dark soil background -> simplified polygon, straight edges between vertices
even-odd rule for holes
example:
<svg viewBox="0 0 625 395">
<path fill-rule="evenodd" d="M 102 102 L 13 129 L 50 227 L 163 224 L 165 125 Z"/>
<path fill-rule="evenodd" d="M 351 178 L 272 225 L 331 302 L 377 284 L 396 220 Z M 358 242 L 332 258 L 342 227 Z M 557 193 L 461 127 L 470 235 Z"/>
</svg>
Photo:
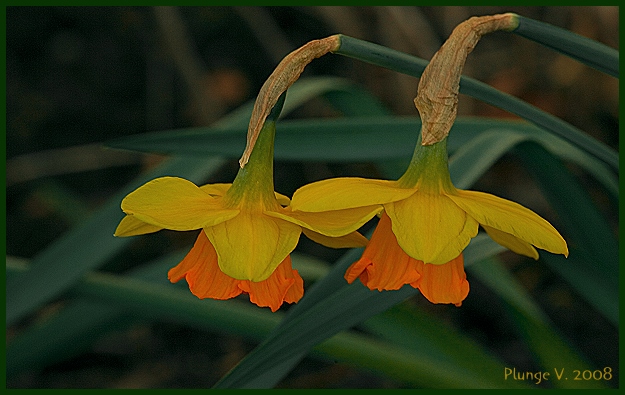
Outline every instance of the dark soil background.
<svg viewBox="0 0 625 395">
<path fill-rule="evenodd" d="M 208 125 L 257 95 L 258 89 L 284 55 L 311 40 L 341 33 L 429 59 L 457 24 L 471 16 L 511 12 L 571 30 L 619 49 L 619 7 L 336 7 L 314 6 L 254 7 L 32 7 L 6 7 L 6 218 L 7 224 L 6 255 L 29 259 L 97 208 L 141 172 L 164 159 L 160 156 L 99 149 L 102 141 L 149 131 Z M 219 333 L 209 333 L 173 323 L 140 322 L 97 339 L 86 353 L 41 370 L 23 372 L 7 379 L 7 388 L 208 388 L 255 346 L 241 338 Z M 494 33 L 483 38 L 466 63 L 465 74 L 527 101 L 563 119 L 618 150 L 618 81 L 527 40 L 508 33 Z M 507 263 L 570 342 L 599 364 L 610 364 L 618 371 L 618 330 L 605 321 L 556 275 L 537 262 L 504 254 Z M 474 280 L 470 296 L 461 309 L 430 305 L 421 298 L 413 302 L 483 342 L 505 361 L 531 367 L 523 343 L 509 333 L 509 323 L 493 320 L 500 306 L 489 305 L 487 288 Z M 412 103 L 419 80 L 347 58 L 330 54 L 312 62 L 303 74 L 346 77 L 364 86 L 398 115 L 418 115 Z M 307 358 L 280 384 L 281 388 L 403 388 L 403 384 L 340 364 Z M 491 192 L 539 209 L 546 205 L 524 168 L 510 154 L 489 171 L 474 189 Z M 370 163 L 343 165 L 321 163 L 277 162 L 276 189 L 288 195 L 305 183 L 322 178 L 345 175 L 371 176 L 376 174 Z M 103 270 L 121 271 L 179 247 L 191 246 L 195 235 L 168 232 L 156 243 L 136 243 L 125 260 L 113 263 Z M 511 115 L 465 96 L 460 96 L 459 115 L 507 117 Z M 218 178 L 207 182 L 230 182 L 236 173 L 238 158 L 232 158 Z M 298 249 L 334 261 L 338 253 L 303 243 Z M 326 116 L 328 110 L 322 106 L 307 106 L 293 116 Z M 584 185 L 601 199 L 603 195 L 590 179 Z M 617 232 L 618 212 L 605 212 Z M 7 342 L 21 329 L 7 327 Z"/>
</svg>

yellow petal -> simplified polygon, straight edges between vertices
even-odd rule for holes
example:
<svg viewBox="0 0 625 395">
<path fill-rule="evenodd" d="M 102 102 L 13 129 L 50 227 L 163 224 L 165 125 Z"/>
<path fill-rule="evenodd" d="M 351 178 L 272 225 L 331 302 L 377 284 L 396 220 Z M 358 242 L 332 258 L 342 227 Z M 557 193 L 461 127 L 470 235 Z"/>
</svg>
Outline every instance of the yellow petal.
<svg viewBox="0 0 625 395">
<path fill-rule="evenodd" d="M 297 190 L 294 194 L 291 201 L 291 209 L 296 210 L 314 212 L 338 210 L 357 207 L 377 205 L 404 199 L 414 193 L 414 189 L 399 188 L 396 181 L 381 180 L 358 178 L 333 178 L 306 185 Z"/>
<path fill-rule="evenodd" d="M 121 204 L 122 210 L 127 214 L 131 214 L 141 221 L 162 228 L 181 231 L 192 230 L 214 225 L 232 218 L 238 214 L 240 210 L 223 209 L 218 199 L 212 197 L 188 180 L 175 177 L 162 177 L 148 182 L 125 197 Z"/>
<path fill-rule="evenodd" d="M 120 222 L 113 236 L 120 237 L 125 237 L 146 234 L 156 232 L 163 228 L 156 226 L 148 224 L 138 219 L 132 215 L 126 215 Z"/>
<path fill-rule="evenodd" d="M 488 226 L 483 226 L 489 236 L 496 242 L 501 245 L 518 254 L 530 257 L 534 259 L 538 259 L 539 255 L 537 251 L 531 244 L 524 241 L 510 234 Z"/>
<path fill-rule="evenodd" d="M 207 193 L 212 196 L 223 196 L 231 186 L 233 184 L 229 183 L 215 183 L 213 184 L 208 184 L 200 186 L 199 188 L 203 191 Z"/>
<path fill-rule="evenodd" d="M 208 184 L 198 187 L 202 190 L 212 196 L 216 196 L 217 197 L 225 195 L 227 191 L 232 185 L 232 183 L 215 183 L 213 184 Z M 290 203 L 290 198 L 284 195 L 274 191 L 277 201 L 283 206 L 288 206 Z"/>
<path fill-rule="evenodd" d="M 282 211 L 267 211 L 266 214 L 277 218 L 280 218 L 316 232 L 327 236 L 334 237 L 344 236 L 357 230 L 382 210 L 382 206 L 368 206 L 341 210 L 318 212 L 308 212 L 284 210 Z"/>
<path fill-rule="evenodd" d="M 553 253 L 568 255 L 567 243 L 552 225 L 532 211 L 519 204 L 487 193 L 472 191 L 458 190 L 458 195 L 448 195 L 457 205 L 482 224 L 509 234 L 535 246 Z"/>
<path fill-rule="evenodd" d="M 338 237 L 329 237 L 302 227 L 302 232 L 313 241 L 324 246 L 332 248 L 355 248 L 367 246 L 368 239 L 358 232 L 353 232 L 344 236 Z"/>
<path fill-rule="evenodd" d="M 423 193 L 418 192 L 407 199 L 385 205 L 385 209 L 391 220 L 393 233 L 396 235 L 398 243 L 407 254 L 415 259 L 434 264 L 444 264 L 458 256 L 468 244 L 471 238 L 477 235 L 478 223 L 468 216 L 444 195 Z"/>
<path fill-rule="evenodd" d="M 291 201 L 289 197 L 285 195 L 281 194 L 277 192 L 274 192 L 274 193 L 279 204 L 286 207 L 287 206 L 289 206 Z"/>
<path fill-rule="evenodd" d="M 300 227 L 289 222 L 267 216 L 260 212 L 242 211 L 238 216 L 214 226 L 203 229 L 217 252 L 219 259 L 219 265 L 222 271 L 229 276 L 241 280 L 262 281 L 268 278 L 279 264 L 292 252 L 298 241 L 301 231 Z"/>
<path fill-rule="evenodd" d="M 475 219 L 467 215 L 465 224 L 459 236 L 450 240 L 448 245 L 443 250 L 433 261 L 434 264 L 441 264 L 438 262 L 448 262 L 454 259 L 453 256 L 463 252 L 469 243 L 471 239 L 475 237 L 478 233 L 479 224 Z"/>
</svg>

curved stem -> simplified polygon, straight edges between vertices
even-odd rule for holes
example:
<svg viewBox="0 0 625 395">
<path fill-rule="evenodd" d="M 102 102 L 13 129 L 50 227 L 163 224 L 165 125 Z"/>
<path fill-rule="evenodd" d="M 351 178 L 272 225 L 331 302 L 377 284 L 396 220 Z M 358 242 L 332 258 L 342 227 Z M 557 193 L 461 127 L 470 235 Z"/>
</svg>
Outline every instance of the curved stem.
<svg viewBox="0 0 625 395">
<path fill-rule="evenodd" d="M 618 152 L 572 125 L 528 103 L 508 94 L 502 92 L 482 82 L 466 76 L 461 76 L 459 86 L 459 92 L 475 98 L 484 102 L 512 113 L 570 142 L 579 148 L 590 153 L 610 165 L 615 169 L 619 170 L 619 156 Z M 383 46 L 340 34 L 340 47 L 332 53 L 349 57 L 415 77 L 420 78 L 428 62 L 424 59 L 412 56 Z"/>
<path fill-rule="evenodd" d="M 257 138 L 264 123 L 266 118 L 282 94 L 299 78 L 305 67 L 314 59 L 322 56 L 337 49 L 339 45 L 339 38 L 336 34 L 323 39 L 311 41 L 287 55 L 278 65 L 262 86 L 255 103 L 249 123 L 246 148 L 239 162 L 242 169 L 248 161 Z"/>
<path fill-rule="evenodd" d="M 562 53 L 588 66 L 610 75 L 619 79 L 619 53 L 617 50 L 598 42 L 552 25 L 521 16 L 516 16 L 519 22 L 518 27 L 511 32 L 536 42 Z"/>
</svg>

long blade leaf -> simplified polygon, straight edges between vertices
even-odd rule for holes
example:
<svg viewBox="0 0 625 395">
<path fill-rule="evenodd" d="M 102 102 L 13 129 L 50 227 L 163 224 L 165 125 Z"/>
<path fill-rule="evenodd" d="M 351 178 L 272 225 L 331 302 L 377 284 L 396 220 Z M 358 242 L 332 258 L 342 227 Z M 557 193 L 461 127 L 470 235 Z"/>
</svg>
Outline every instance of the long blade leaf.
<svg viewBox="0 0 625 395">
<path fill-rule="evenodd" d="M 174 174 L 199 182 L 210 173 L 218 170 L 223 162 L 219 159 L 201 161 L 197 158 L 176 158 L 166 162 L 154 170 L 140 177 L 115 196 L 87 220 L 58 239 L 33 259 L 32 264 L 33 269 L 30 275 L 19 275 L 6 282 L 6 322 L 7 327 L 59 295 L 88 272 L 102 265 L 131 242 L 131 239 L 112 237 L 115 229 L 123 215 L 118 204 L 126 194 L 148 181 L 159 176 Z"/>
<path fill-rule="evenodd" d="M 338 333 L 383 311 L 419 292 L 408 286 L 392 292 L 372 292 L 358 282 L 350 285 L 346 284 L 343 278 L 344 271 L 358 256 L 359 250 L 355 249 L 347 252 L 343 258 L 336 262 L 329 274 L 320 281 L 314 284 L 298 304 L 291 308 L 282 322 L 260 345 L 249 354 L 217 384 L 215 388 L 247 388 L 248 383 L 256 377 L 266 374 L 269 366 L 291 359 L 294 363 L 298 361 L 294 356 L 304 357 L 314 345 Z M 473 250 L 465 261 L 469 266 L 472 262 L 467 259 L 485 258 L 482 253 L 500 252 L 502 248 L 472 248 L 473 241 L 466 250 Z M 477 238 L 477 245 L 495 243 L 486 238 Z"/>
<path fill-rule="evenodd" d="M 421 124 L 418 117 L 375 116 L 371 117 L 350 117 L 330 119 L 286 120 L 279 122 L 275 145 L 275 158 L 282 160 L 309 160 L 339 162 L 375 161 L 410 158 Z M 600 181 L 614 196 L 618 196 L 619 188 L 618 180 L 605 164 L 578 148 L 525 122 L 497 120 L 471 117 L 459 117 L 451 129 L 448 148 L 452 153 L 461 148 L 468 155 L 464 161 L 468 163 L 479 159 L 484 167 L 492 165 L 494 159 L 523 140 L 538 141 L 551 151 L 562 158 L 578 164 Z M 114 140 L 107 143 L 111 147 L 174 155 L 202 155 L 211 154 L 235 158 L 241 154 L 245 144 L 243 137 L 246 129 L 240 127 L 224 128 L 197 128 L 147 133 Z M 482 137 L 470 144 L 480 144 L 483 149 L 494 154 L 497 148 L 498 155 L 486 155 L 467 145 L 481 133 L 488 133 L 488 137 Z M 497 138 L 497 132 L 503 136 Z M 489 146 L 489 142 L 497 144 Z"/>
<path fill-rule="evenodd" d="M 550 384 L 557 388 L 606 388 L 605 383 L 598 381 L 573 381 L 574 370 L 593 370 L 592 366 L 574 349 L 567 342 L 558 332 L 523 288 L 495 257 L 484 260 L 469 268 L 470 273 L 478 278 L 500 296 L 502 301 L 508 305 L 510 313 L 526 343 L 535 356 L 543 371 L 550 372 Z M 557 378 L 558 372 L 567 372 L 561 379 Z"/>
</svg>

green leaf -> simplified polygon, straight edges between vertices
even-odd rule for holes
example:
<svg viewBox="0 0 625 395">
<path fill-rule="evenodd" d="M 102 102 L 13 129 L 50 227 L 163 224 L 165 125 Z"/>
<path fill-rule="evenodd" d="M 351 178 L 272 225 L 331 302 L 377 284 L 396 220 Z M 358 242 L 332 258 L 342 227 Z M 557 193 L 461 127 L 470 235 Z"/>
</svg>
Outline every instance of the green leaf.
<svg viewBox="0 0 625 395">
<path fill-rule="evenodd" d="M 275 145 L 275 158 L 282 160 L 297 160 L 341 162 L 368 161 L 383 161 L 408 158 L 412 155 L 421 124 L 417 117 L 377 116 L 373 117 L 351 117 L 327 119 L 285 120 L 278 123 Z M 538 141 L 551 151 L 562 158 L 576 163 L 590 173 L 617 197 L 619 189 L 618 181 L 611 171 L 600 161 L 560 138 L 524 122 L 471 117 L 459 117 L 451 129 L 448 146 L 450 152 L 462 152 L 455 160 L 461 160 L 464 165 L 471 165 L 474 169 L 472 174 L 465 174 L 466 180 L 459 180 L 452 170 L 452 179 L 458 186 L 469 185 L 501 156 L 517 144 L 526 140 Z M 229 157 L 239 157 L 245 145 L 244 136 L 245 130 L 240 128 L 194 128 L 148 133 L 115 140 L 108 143 L 112 147 L 174 155 L 202 155 L 211 154 Z"/>
<path fill-rule="evenodd" d="M 328 273 L 330 266 L 329 264 L 315 257 L 300 253 L 295 250 L 290 254 L 292 262 L 292 267 L 297 270 L 300 275 L 305 281 L 305 283 L 316 281 L 324 277 Z"/>
<path fill-rule="evenodd" d="M 200 300 L 183 287 L 170 284 L 166 276 L 167 270 L 179 262 L 185 253 L 177 252 L 151 264 L 142 267 L 125 276 L 100 273 L 89 273 L 69 290 L 71 295 L 80 298 L 70 301 L 67 306 L 46 320 L 30 327 L 16 338 L 9 342 L 7 348 L 7 372 L 13 374 L 25 369 L 40 369 L 50 363 L 57 362 L 84 350 L 97 339 L 97 335 L 105 333 L 119 324 L 127 324 L 140 318 L 155 321 L 172 321 L 194 327 L 232 334 L 238 334 L 255 341 L 260 341 L 279 321 L 281 315 L 262 310 L 248 303 L 234 300 L 226 301 Z M 19 272 L 29 275 L 35 269 L 20 267 L 9 262 L 6 270 L 13 275 Z"/>
<path fill-rule="evenodd" d="M 346 361 L 376 373 L 382 372 L 389 377 L 402 381 L 414 388 L 461 389 L 499 389 L 528 388 L 525 384 L 512 381 L 505 381 L 501 379 L 501 369 L 478 372 L 474 369 L 468 369 L 454 362 L 449 362 L 437 356 L 442 352 L 437 349 L 434 353 L 413 350 L 400 344 L 372 339 L 351 332 L 341 334 L 320 345 L 322 347 L 331 342 L 333 353 L 339 361 Z M 466 343 L 460 341 L 461 347 L 468 347 Z"/>
<path fill-rule="evenodd" d="M 218 159 L 200 161 L 196 158 L 176 158 L 167 162 L 136 180 L 113 198 L 88 219 L 68 232 L 37 255 L 32 262 L 33 269 L 29 275 L 18 275 L 6 283 L 6 326 L 12 325 L 47 302 L 57 297 L 88 272 L 103 265 L 133 240 L 128 238 L 114 238 L 113 234 L 117 225 L 123 216 L 119 204 L 124 196 L 144 183 L 156 177 L 173 174 L 198 182 L 211 173 L 219 169 L 223 161 Z"/>
<path fill-rule="evenodd" d="M 555 136 L 543 133 L 540 129 L 532 128 L 523 129 L 519 128 L 494 126 L 491 128 L 478 133 L 471 130 L 463 131 L 464 139 L 461 143 L 450 136 L 450 152 L 454 153 L 450 160 L 450 172 L 455 185 L 460 188 L 468 188 L 489 168 L 502 156 L 524 142 L 536 143 L 554 155 L 562 159 L 578 165 L 591 174 L 617 199 L 619 195 L 619 183 L 613 172 L 602 163 L 586 153 Z M 539 161 L 533 161 L 538 167 L 546 167 Z M 460 169 L 463 175 L 457 175 Z M 563 166 L 561 170 L 568 172 Z"/>
<path fill-rule="evenodd" d="M 570 172 L 547 148 L 572 161 L 583 164 L 599 178 L 609 179 L 610 191 L 615 193 L 616 183 L 610 176 L 610 171 L 600 166 L 594 167 L 597 163 L 584 163 L 588 159 L 581 151 L 571 146 L 567 149 L 550 136 L 529 133 L 523 134 L 514 131 L 493 129 L 485 132 L 470 140 L 459 148 L 450 159 L 450 172 L 456 187 L 468 188 L 500 157 L 514 148 L 514 152 L 521 156 L 530 172 L 537 180 L 547 199 L 558 215 L 558 219 L 562 226 L 561 232 L 568 241 L 570 252 L 569 259 L 546 253 L 542 253 L 542 259 L 553 270 L 558 273 L 576 289 L 578 293 L 615 325 L 619 323 L 618 294 L 618 245 L 613 233 L 586 192 L 574 178 Z"/>
<path fill-rule="evenodd" d="M 611 386 L 618 387 L 618 383 L 613 384 L 609 381 L 589 380 L 580 380 L 582 372 L 588 370 L 592 372 L 596 369 L 577 353 L 568 343 L 563 336 L 551 327 L 520 314 L 511 308 L 512 314 L 525 341 L 534 353 L 543 370 L 551 373 L 550 382 L 555 388 L 576 389 L 605 389 Z M 558 379 L 558 375 L 563 373 L 562 379 Z M 581 373 L 579 378 L 575 372 Z"/>
<path fill-rule="evenodd" d="M 476 136 L 458 148 L 449 159 L 449 167 L 451 178 L 456 187 L 462 189 L 467 189 L 472 185 L 495 163 L 506 153 L 516 145 L 528 138 L 527 134 L 518 133 L 513 130 L 507 129 L 489 129 Z"/>
<path fill-rule="evenodd" d="M 388 310 L 369 319 L 359 326 L 361 328 L 403 348 L 407 349 L 431 360 L 436 369 L 446 365 L 452 365 L 467 375 L 477 378 L 495 377 L 504 372 L 505 364 L 470 337 L 452 328 L 432 315 L 404 303 L 396 305 Z M 487 388 L 494 383 L 485 382 L 481 388 Z M 515 383 L 506 383 L 513 387 Z"/>
<path fill-rule="evenodd" d="M 6 348 L 6 373 L 8 378 L 24 371 L 35 372 L 53 364 L 66 360 L 88 350 L 90 346 L 102 336 L 112 330 L 123 328 L 137 321 L 136 315 L 129 315 L 128 311 L 117 306 L 96 300 L 82 299 L 66 301 L 64 306 L 54 313 L 19 332 L 17 336 L 8 340 Z M 175 253 L 151 264 L 132 271 L 130 275 L 150 281 L 166 281 L 167 270 L 181 260 L 184 254 L 180 253 Z M 30 274 L 32 269 L 28 263 L 11 257 L 7 257 L 6 268 L 7 278 L 20 274 Z"/>
<path fill-rule="evenodd" d="M 544 261 L 565 279 L 592 305 L 615 325 L 619 326 L 619 284 L 618 280 L 619 268 L 619 250 L 615 232 L 611 228 L 607 220 L 598 209 L 588 193 L 560 161 L 538 144 L 526 143 L 517 147 L 515 153 L 521 157 L 529 172 L 537 181 L 545 197 L 558 215 L 558 220 L 563 226 L 562 232 L 570 246 L 570 254 L 568 259 L 552 256 L 545 256 Z"/>
<path fill-rule="evenodd" d="M 471 276 L 473 276 L 489 287 L 499 297 L 517 310 L 523 313 L 523 315 L 532 319 L 543 323 L 547 323 L 548 319 L 546 315 L 530 296 L 526 290 L 494 256 L 491 258 L 484 259 L 467 269 Z"/>
<path fill-rule="evenodd" d="M 377 98 L 351 81 L 343 78 L 333 77 L 309 77 L 298 79 L 288 90 L 283 114 L 288 113 L 314 98 L 324 98 L 333 108 L 342 113 L 349 116 L 376 115 L 387 115 L 389 112 Z M 254 103 L 250 103 L 250 114 Z"/>
<path fill-rule="evenodd" d="M 97 273 L 89 274 L 71 290 L 71 294 L 81 298 L 39 325 L 32 327 L 15 340 L 9 342 L 7 356 L 7 368 L 11 375 L 26 367 L 40 367 L 87 346 L 97 335 L 114 323 L 129 316 L 156 321 L 170 320 L 206 330 L 240 335 L 257 342 L 274 327 L 282 316 L 235 300 L 225 301 L 200 300 L 181 287 L 163 284 L 164 272 L 181 258 L 181 254 L 175 254 L 125 276 Z M 382 373 L 408 384 L 437 387 L 500 387 L 492 371 L 489 375 L 476 375 L 473 371 L 457 367 L 453 361 L 444 361 L 437 357 L 437 349 L 422 351 L 406 349 L 393 343 L 354 333 L 341 333 L 315 346 L 312 356 L 328 360 L 346 362 L 377 373 Z M 258 387 L 271 386 L 273 375 L 290 371 L 299 358 L 275 360 L 264 367 L 266 374 L 250 378 L 245 387 Z M 19 270 L 11 262 L 7 267 L 9 274 Z M 359 286 L 361 293 L 380 295 Z M 503 383 L 515 387 L 517 383 Z M 21 266 L 20 271 L 28 270 Z"/>
<path fill-rule="evenodd" d="M 343 330 L 359 323 L 418 293 L 416 289 L 406 286 L 397 291 L 387 292 L 373 292 L 358 282 L 346 285 L 343 275 L 347 267 L 358 258 L 361 249 L 352 249 L 333 265 L 330 273 L 307 290 L 304 298 L 289 310 L 285 318 L 260 345 L 249 354 L 217 384 L 215 388 L 248 388 L 249 383 L 255 383 L 255 378 L 267 375 L 270 367 L 290 360 L 292 364 L 283 363 L 284 375 L 315 345 Z M 451 364 L 437 369 L 436 375 L 427 380 L 428 385 L 434 385 L 431 380 L 437 381 L 439 386 L 457 385 L 467 378 L 466 372 L 461 374 L 456 366 Z M 465 258 L 465 263 L 471 265 L 473 259 L 480 259 L 494 252 L 500 252 L 502 247 L 490 248 L 481 248 L 488 244 L 496 244 L 486 237 L 476 237 L 478 248 L 473 247 L 473 241 L 467 249 L 469 259 Z M 274 368 L 272 379 L 267 377 L 262 381 L 269 387 L 277 384 L 282 377 Z M 474 382 L 490 382 L 493 386 L 504 385 L 493 377 L 473 377 Z M 440 375 L 447 371 L 450 372 L 443 382 Z M 432 374 L 431 370 L 425 370 L 426 375 Z M 418 370 L 412 373 L 421 377 Z M 440 359 L 429 355 L 435 360 Z"/>
<path fill-rule="evenodd" d="M 573 370 L 593 370 L 590 364 L 576 351 L 570 346 L 564 338 L 553 326 L 544 314 L 514 277 L 509 273 L 495 257 L 489 259 L 485 259 L 469 268 L 469 272 L 493 290 L 509 308 L 511 315 L 526 343 L 535 356 L 543 371 L 551 372 L 549 384 L 558 388 L 606 388 L 603 382 L 595 381 L 574 381 Z M 565 370 L 567 379 L 558 380 L 554 369 Z"/>
<path fill-rule="evenodd" d="M 537 181 L 550 205 L 559 214 L 559 220 L 566 228 L 566 232 L 573 244 L 587 250 L 599 266 L 601 270 L 607 273 L 613 283 L 617 284 L 618 256 L 618 244 L 615 230 L 599 210 L 588 193 L 560 160 L 539 144 L 527 143 L 518 146 L 515 152 L 522 160 L 530 175 Z"/>
<path fill-rule="evenodd" d="M 357 86 L 353 86 L 349 90 L 345 89 L 341 90 L 337 89 L 327 91 L 324 95 L 332 107 L 346 115 L 353 117 L 365 116 L 367 117 L 385 115 L 389 115 L 392 113 L 382 105 L 380 100 L 365 90 Z"/>
</svg>

